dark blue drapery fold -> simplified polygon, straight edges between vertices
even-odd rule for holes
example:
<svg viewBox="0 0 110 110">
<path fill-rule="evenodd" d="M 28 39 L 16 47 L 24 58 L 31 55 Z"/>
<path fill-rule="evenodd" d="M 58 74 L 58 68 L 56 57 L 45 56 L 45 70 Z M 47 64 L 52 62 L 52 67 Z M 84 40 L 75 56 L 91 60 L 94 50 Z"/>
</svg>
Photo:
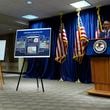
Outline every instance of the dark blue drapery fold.
<svg viewBox="0 0 110 110">
<path fill-rule="evenodd" d="M 28 66 L 26 74 L 26 76 L 31 77 L 36 77 L 36 75 L 39 75 L 47 79 L 59 79 L 61 78 L 66 81 L 77 81 L 78 79 L 82 82 L 84 83 L 88 83 L 91 82 L 91 77 L 90 62 L 88 56 L 85 56 L 82 63 L 83 64 L 79 64 L 75 61 L 74 61 L 72 57 L 73 57 L 74 41 L 76 36 L 77 24 L 77 14 L 75 13 L 70 13 L 65 15 L 64 15 L 62 19 L 64 23 L 67 35 L 68 41 L 68 52 L 67 57 L 64 63 L 62 64 L 57 63 L 54 59 L 55 57 L 56 42 L 57 40 L 60 23 L 60 17 L 55 17 L 41 20 L 30 22 L 30 28 L 45 28 L 50 27 L 52 28 L 51 41 L 51 54 L 50 58 L 42 58 L 27 59 L 28 61 Z M 95 33 L 97 24 L 97 19 L 96 10 L 94 7 L 93 9 L 85 10 L 81 11 L 80 16 L 81 14 L 82 21 L 86 30 L 87 36 L 90 39 L 95 37 Z"/>
</svg>

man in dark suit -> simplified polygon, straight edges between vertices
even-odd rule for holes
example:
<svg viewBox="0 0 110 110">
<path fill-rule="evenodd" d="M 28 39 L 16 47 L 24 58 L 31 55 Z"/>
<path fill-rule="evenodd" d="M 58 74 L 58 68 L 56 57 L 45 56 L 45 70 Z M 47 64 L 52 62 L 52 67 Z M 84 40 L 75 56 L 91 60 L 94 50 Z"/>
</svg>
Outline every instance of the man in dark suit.
<svg viewBox="0 0 110 110">
<path fill-rule="evenodd" d="M 104 21 L 103 25 L 103 29 L 101 33 L 100 34 L 100 38 L 110 38 L 110 21 L 106 21 L 108 20 Z"/>
</svg>

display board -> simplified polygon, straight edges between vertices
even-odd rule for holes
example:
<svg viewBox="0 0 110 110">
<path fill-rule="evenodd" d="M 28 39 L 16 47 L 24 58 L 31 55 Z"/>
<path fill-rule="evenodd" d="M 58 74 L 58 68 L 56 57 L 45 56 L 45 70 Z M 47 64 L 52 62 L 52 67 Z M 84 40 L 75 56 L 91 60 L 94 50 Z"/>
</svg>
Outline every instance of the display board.
<svg viewBox="0 0 110 110">
<path fill-rule="evenodd" d="M 50 57 L 50 53 L 51 39 L 51 28 L 39 28 L 37 29 L 29 29 L 17 30 L 16 33 L 15 47 L 14 56 L 16 58 L 25 58 L 40 57 Z"/>
<path fill-rule="evenodd" d="M 6 42 L 6 40 L 0 40 L 0 61 L 3 60 L 4 60 L 5 54 Z"/>
</svg>

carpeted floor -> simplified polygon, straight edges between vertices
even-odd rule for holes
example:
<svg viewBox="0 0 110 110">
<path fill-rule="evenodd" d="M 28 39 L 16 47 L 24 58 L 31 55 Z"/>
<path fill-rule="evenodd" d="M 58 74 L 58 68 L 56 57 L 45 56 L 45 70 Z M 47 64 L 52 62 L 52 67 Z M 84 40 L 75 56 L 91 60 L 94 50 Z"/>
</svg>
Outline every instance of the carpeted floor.
<svg viewBox="0 0 110 110">
<path fill-rule="evenodd" d="M 104 97 L 95 96 L 89 95 L 87 94 L 87 90 L 91 88 L 94 85 L 90 84 L 83 84 L 76 82 L 77 83 L 63 81 L 65 82 L 54 80 L 44 80 L 44 83 L 45 91 L 43 94 L 41 86 L 41 84 L 38 90 L 37 88 L 36 81 L 35 79 L 23 78 L 21 80 L 20 85 L 18 91 L 16 91 L 16 87 L 18 80 L 18 75 L 4 74 L 5 80 L 4 90 L 0 90 L 0 110 L 110 110 L 110 98 Z"/>
</svg>

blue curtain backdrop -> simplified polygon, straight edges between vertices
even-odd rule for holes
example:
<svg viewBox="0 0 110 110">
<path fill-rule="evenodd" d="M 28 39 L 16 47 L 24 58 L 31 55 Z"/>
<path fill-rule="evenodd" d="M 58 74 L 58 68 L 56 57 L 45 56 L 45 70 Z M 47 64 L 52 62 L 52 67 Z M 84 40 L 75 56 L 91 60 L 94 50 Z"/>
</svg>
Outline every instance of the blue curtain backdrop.
<svg viewBox="0 0 110 110">
<path fill-rule="evenodd" d="M 109 20 L 110 22 L 110 16 L 109 12 L 110 8 L 110 5 L 106 6 L 105 6 L 100 9 L 101 19 L 102 22 L 106 21 L 104 20 Z"/>
<path fill-rule="evenodd" d="M 28 59 L 28 66 L 26 74 L 27 77 L 36 77 L 36 75 L 42 76 L 43 78 L 50 79 L 58 79 L 62 78 L 65 81 L 77 81 L 78 79 L 83 83 L 89 83 L 91 82 L 91 78 L 90 61 L 88 57 L 89 56 L 85 56 L 83 60 L 82 64 L 79 64 L 71 58 L 73 57 L 74 41 L 76 36 L 77 24 L 77 13 L 71 13 L 64 15 L 62 19 L 64 23 L 66 31 L 69 44 L 68 47 L 68 54 L 66 59 L 64 63 L 62 64 L 57 63 L 54 59 L 55 59 L 55 55 L 56 43 L 57 40 L 60 23 L 60 16 L 56 17 L 34 21 L 30 22 L 30 28 L 45 28 L 50 27 L 52 28 L 51 41 L 51 54 L 50 58 Z M 81 11 L 80 16 L 81 14 L 82 21 L 86 30 L 87 36 L 90 40 L 91 39 L 95 38 L 95 33 L 97 25 L 97 17 L 96 10 L 94 7 L 93 9 L 85 10 Z M 104 8 L 105 10 L 101 12 L 102 13 L 107 10 Z M 107 9 L 108 11 L 108 8 Z"/>
</svg>

